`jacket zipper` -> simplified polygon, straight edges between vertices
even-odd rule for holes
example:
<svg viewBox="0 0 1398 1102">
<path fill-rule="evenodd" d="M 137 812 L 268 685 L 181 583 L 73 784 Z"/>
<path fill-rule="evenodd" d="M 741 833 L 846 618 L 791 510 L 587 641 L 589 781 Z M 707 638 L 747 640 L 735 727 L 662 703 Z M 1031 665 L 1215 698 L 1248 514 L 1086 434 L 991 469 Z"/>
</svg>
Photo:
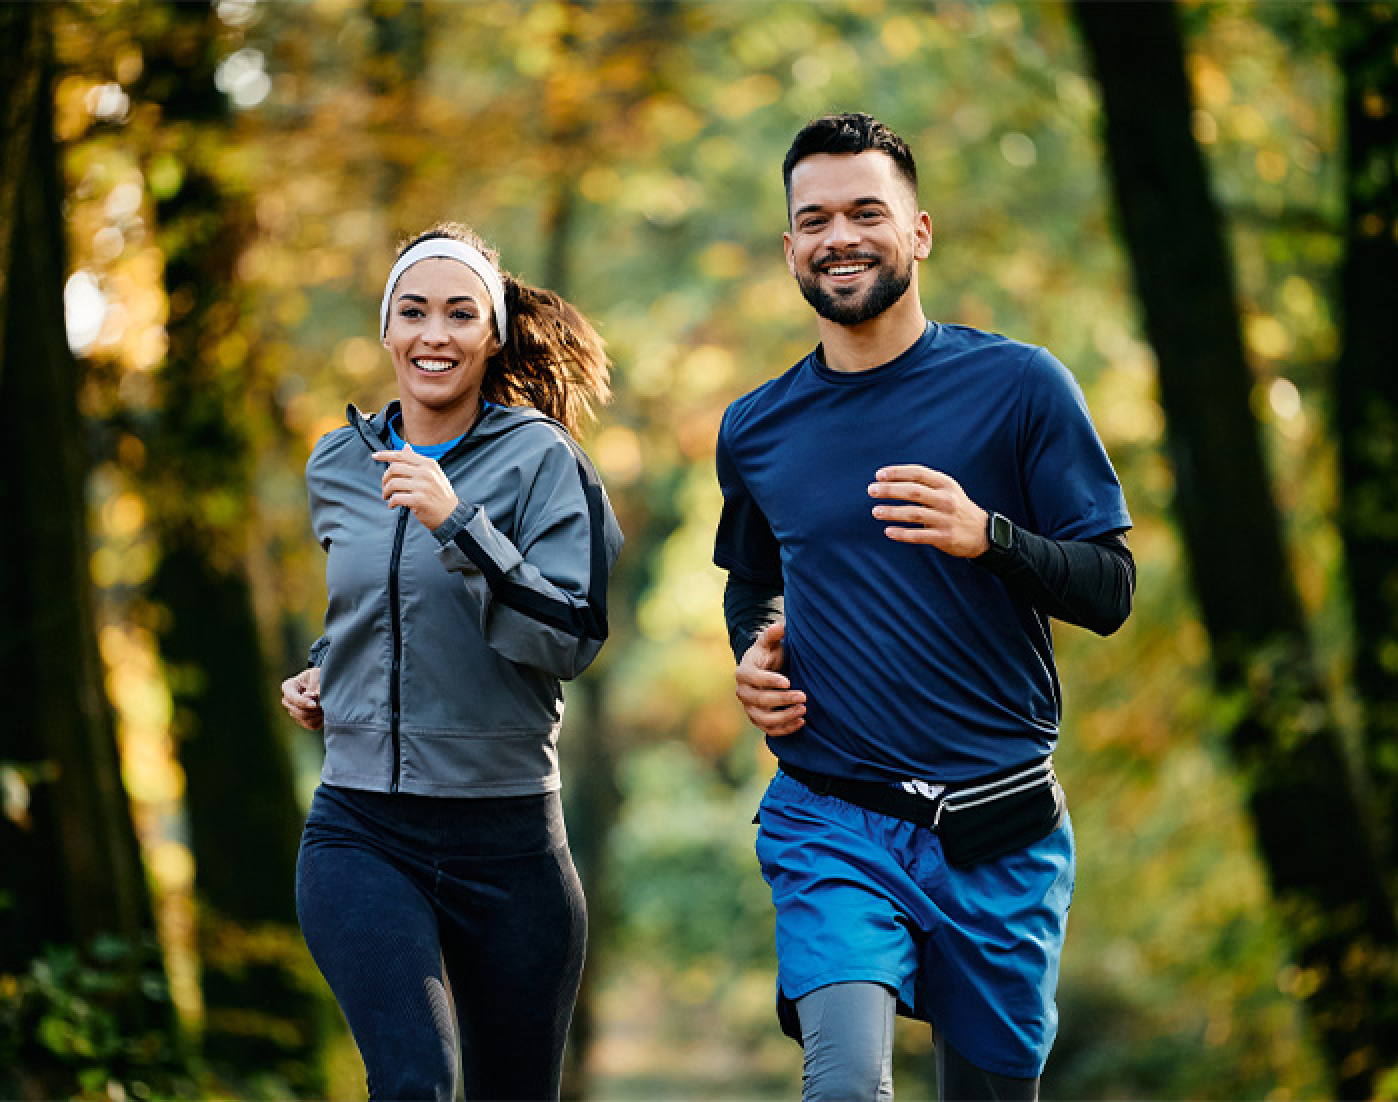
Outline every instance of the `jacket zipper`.
<svg viewBox="0 0 1398 1102">
<path fill-rule="evenodd" d="M 405 533 L 410 510 L 403 506 L 399 512 L 389 567 L 389 593 L 392 639 L 392 654 L 390 684 L 391 734 L 393 762 L 390 793 L 398 793 L 400 784 L 400 733 L 402 642 L 401 611 L 399 589 L 399 569 Z"/>
<path fill-rule="evenodd" d="M 401 688 L 402 642 L 401 609 L 399 589 L 399 569 L 405 533 L 410 510 L 403 506 L 399 512 L 389 566 L 389 591 L 392 643 L 392 656 L 390 676 L 390 728 L 393 759 L 390 793 L 399 793 L 401 776 Z M 354 406 L 350 405 L 346 411 L 349 421 L 371 452 L 391 448 L 391 438 L 386 440 Z M 484 406 L 461 443 L 442 459 L 447 459 L 480 442 L 473 435 L 476 426 L 488 410 Z"/>
</svg>

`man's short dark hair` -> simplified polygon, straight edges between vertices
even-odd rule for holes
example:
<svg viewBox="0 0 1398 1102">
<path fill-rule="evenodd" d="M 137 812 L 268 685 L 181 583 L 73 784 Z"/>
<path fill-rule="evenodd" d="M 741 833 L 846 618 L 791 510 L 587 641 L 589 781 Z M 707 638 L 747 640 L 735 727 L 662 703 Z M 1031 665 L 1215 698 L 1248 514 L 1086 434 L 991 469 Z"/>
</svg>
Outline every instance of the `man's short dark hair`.
<svg viewBox="0 0 1398 1102">
<path fill-rule="evenodd" d="M 794 168 L 804 158 L 819 154 L 856 154 L 872 150 L 885 153 L 893 160 L 900 174 L 911 187 L 915 196 L 917 192 L 917 170 L 913 156 L 907 144 L 887 126 L 872 116 L 864 113 L 845 113 L 825 116 L 811 121 L 796 135 L 783 161 L 783 179 L 789 207 L 791 192 L 791 179 Z"/>
</svg>

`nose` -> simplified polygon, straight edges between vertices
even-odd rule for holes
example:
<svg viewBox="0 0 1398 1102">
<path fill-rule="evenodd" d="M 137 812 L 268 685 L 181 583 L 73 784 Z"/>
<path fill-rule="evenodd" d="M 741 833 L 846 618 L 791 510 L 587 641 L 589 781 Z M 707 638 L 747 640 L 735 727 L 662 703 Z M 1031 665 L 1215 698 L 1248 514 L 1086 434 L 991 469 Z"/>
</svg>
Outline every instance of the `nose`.
<svg viewBox="0 0 1398 1102">
<path fill-rule="evenodd" d="M 830 219 L 823 244 L 828 248 L 835 249 L 852 245 L 859 240 L 858 227 L 852 221 L 842 214 L 837 213 Z"/>
<path fill-rule="evenodd" d="M 433 345 L 437 345 L 445 343 L 447 339 L 445 320 L 440 313 L 433 312 L 429 314 L 423 336 L 424 342 Z"/>
</svg>

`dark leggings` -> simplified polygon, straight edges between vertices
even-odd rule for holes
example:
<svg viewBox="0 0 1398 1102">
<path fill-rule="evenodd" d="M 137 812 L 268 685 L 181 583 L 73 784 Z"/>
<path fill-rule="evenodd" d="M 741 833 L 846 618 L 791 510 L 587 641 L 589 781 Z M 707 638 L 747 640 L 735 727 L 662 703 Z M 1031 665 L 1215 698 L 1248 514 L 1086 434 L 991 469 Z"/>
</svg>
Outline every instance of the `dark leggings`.
<svg viewBox="0 0 1398 1102">
<path fill-rule="evenodd" d="M 370 1099 L 453 1099 L 459 1063 L 468 1099 L 557 1099 L 559 1092 L 563 1049 L 581 974 L 586 935 L 586 908 L 568 846 L 557 793 L 512 798 L 448 799 L 374 793 L 322 785 L 315 795 L 302 839 L 297 876 L 297 904 L 303 935 L 349 1024 L 364 1061 Z"/>
</svg>

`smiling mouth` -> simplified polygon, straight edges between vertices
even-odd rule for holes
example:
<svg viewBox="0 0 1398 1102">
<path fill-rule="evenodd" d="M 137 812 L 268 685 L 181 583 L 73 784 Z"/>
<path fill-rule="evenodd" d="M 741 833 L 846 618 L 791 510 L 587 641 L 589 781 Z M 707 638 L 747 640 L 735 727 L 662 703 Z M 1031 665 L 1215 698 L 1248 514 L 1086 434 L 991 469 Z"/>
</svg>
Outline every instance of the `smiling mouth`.
<svg viewBox="0 0 1398 1102">
<path fill-rule="evenodd" d="M 837 261 L 827 262 L 818 266 L 818 272 L 837 278 L 857 276 L 877 266 L 877 260 L 865 259 L 843 259 Z"/>
<path fill-rule="evenodd" d="M 434 374 L 439 374 L 447 372 L 457 366 L 458 361 L 445 359 L 419 357 L 412 360 L 413 365 L 425 373 Z"/>
</svg>

